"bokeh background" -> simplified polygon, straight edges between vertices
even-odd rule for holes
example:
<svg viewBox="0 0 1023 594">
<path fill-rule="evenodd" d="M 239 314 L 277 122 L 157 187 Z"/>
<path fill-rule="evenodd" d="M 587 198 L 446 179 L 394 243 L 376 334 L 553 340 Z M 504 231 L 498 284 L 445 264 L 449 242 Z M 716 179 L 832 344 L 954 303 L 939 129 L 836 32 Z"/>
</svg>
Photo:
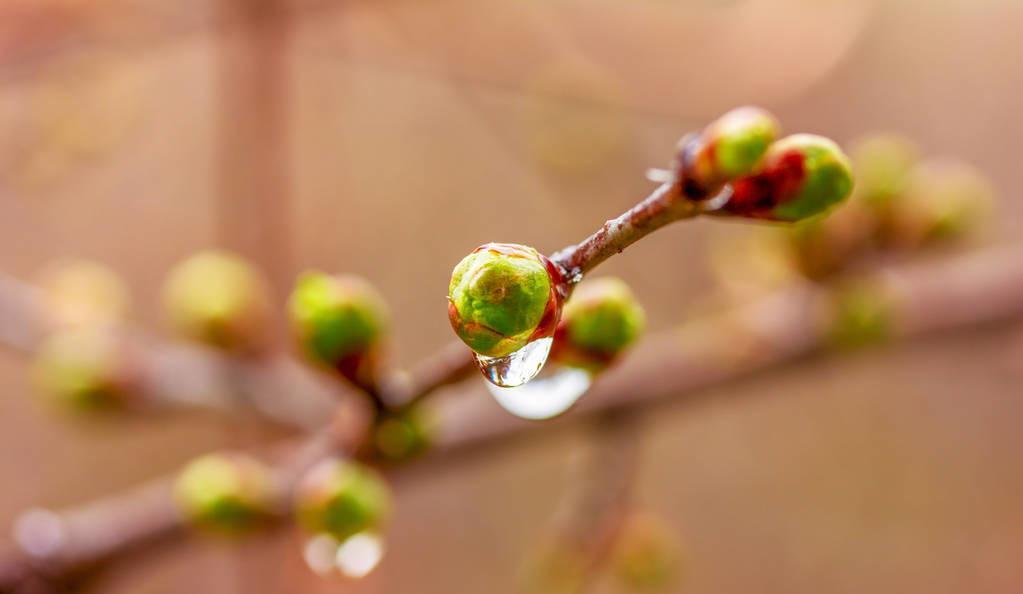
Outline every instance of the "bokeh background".
<svg viewBox="0 0 1023 594">
<path fill-rule="evenodd" d="M 927 154 L 955 154 L 987 171 L 1001 195 L 991 241 L 1011 239 L 1023 223 L 1023 202 L 1016 197 L 1023 88 L 1023 3 L 1010 0 L 4 0 L 0 2 L 0 271 L 27 280 L 54 258 L 74 256 L 103 260 L 128 281 L 138 323 L 160 330 L 159 287 L 172 263 L 206 246 L 229 246 L 257 262 L 270 277 L 279 304 L 297 273 L 307 268 L 359 273 L 378 285 L 395 318 L 394 359 L 409 365 L 450 340 L 443 300 L 451 267 L 466 251 L 487 240 L 521 242 L 549 252 L 580 239 L 649 191 L 643 169 L 666 164 L 677 137 L 736 105 L 754 103 L 775 111 L 788 129 L 820 132 L 845 143 L 870 130 L 896 131 L 916 139 Z M 721 388 L 693 403 L 662 408 L 645 430 L 638 500 L 660 515 L 683 544 L 683 575 L 671 591 L 698 593 L 1018 592 L 1023 585 L 1023 328 L 1005 327 L 823 359 Z M 516 592 L 521 563 L 542 539 L 572 482 L 574 464 L 588 445 L 583 431 L 563 429 L 426 473 L 402 486 L 383 566 L 361 583 L 318 580 L 303 567 L 298 534 L 227 544 L 203 539 L 105 577 L 103 592 Z M 274 432 L 223 416 L 193 413 L 95 426 L 67 423 L 34 400 L 23 356 L 0 354 L 0 526 L 29 505 L 69 506 L 174 470 L 200 451 L 266 441 Z M 716 225 L 697 221 L 649 236 L 600 270 L 626 278 L 647 309 L 652 329 L 686 320 L 712 290 L 708 262 Z"/>
</svg>

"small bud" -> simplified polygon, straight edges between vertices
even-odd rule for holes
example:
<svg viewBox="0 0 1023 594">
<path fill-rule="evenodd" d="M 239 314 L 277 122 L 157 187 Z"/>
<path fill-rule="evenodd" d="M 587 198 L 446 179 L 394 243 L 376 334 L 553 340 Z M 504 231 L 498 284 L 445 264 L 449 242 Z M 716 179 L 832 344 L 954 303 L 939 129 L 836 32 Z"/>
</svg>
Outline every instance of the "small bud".
<svg viewBox="0 0 1023 594">
<path fill-rule="evenodd" d="M 645 314 L 626 283 L 616 278 L 605 277 L 586 281 L 580 284 L 566 304 L 556 338 L 552 356 L 562 364 L 598 371 L 606 367 L 635 342 L 641 334 L 645 325 Z"/>
<path fill-rule="evenodd" d="M 176 500 L 182 512 L 194 525 L 224 533 L 237 533 L 251 528 L 272 511 L 273 487 L 269 469 L 261 462 L 244 454 L 209 454 L 200 457 L 189 463 L 179 475 L 173 488 Z"/>
<path fill-rule="evenodd" d="M 99 263 L 86 260 L 67 260 L 53 263 L 45 267 L 39 276 L 37 283 L 42 290 L 48 303 L 51 314 L 60 327 L 73 327 L 110 324 L 123 321 L 129 308 L 129 294 L 120 278 L 109 268 Z"/>
<path fill-rule="evenodd" d="M 913 171 L 905 186 L 904 196 L 892 202 L 888 230 L 889 235 L 884 238 L 889 243 L 907 248 L 960 239 L 979 228 L 990 212 L 994 198 L 994 191 L 988 179 L 976 169 L 964 163 L 950 160 L 934 160 L 922 164 Z"/>
<path fill-rule="evenodd" d="M 419 406 L 413 408 L 389 414 L 382 419 L 376 426 L 374 430 L 374 443 L 376 450 L 383 458 L 393 461 L 405 461 L 424 453 L 430 446 L 432 440 L 433 426 L 423 410 Z"/>
<path fill-rule="evenodd" d="M 612 567 L 616 578 L 630 591 L 651 592 L 673 590 L 672 583 L 678 579 L 680 558 L 679 547 L 674 536 L 664 525 L 662 520 L 648 514 L 631 513 L 625 520 L 612 554 Z"/>
<path fill-rule="evenodd" d="M 778 135 L 781 128 L 776 119 L 766 111 L 755 107 L 741 107 L 728 112 L 709 125 L 698 135 L 683 138 L 675 168 L 687 196 L 698 199 L 713 196 L 729 181 L 752 173 L 765 152 Z"/>
<path fill-rule="evenodd" d="M 720 211 L 731 215 L 777 221 L 797 221 L 821 213 L 847 198 L 853 187 L 852 171 L 848 159 L 834 142 L 821 136 L 806 134 L 797 134 L 779 140 L 769 147 L 755 173 L 732 182 L 733 195 Z"/>
<path fill-rule="evenodd" d="M 361 386 L 371 386 L 375 380 L 380 347 L 388 326 L 388 312 L 384 301 L 373 287 L 361 277 L 347 275 L 333 276 L 316 272 L 307 272 L 300 277 L 289 301 L 288 308 L 292 330 L 302 351 L 312 360 L 337 370 L 354 383 Z"/>
<path fill-rule="evenodd" d="M 180 263 L 172 269 L 164 287 L 164 304 L 168 320 L 174 329 L 184 337 L 217 347 L 234 350 L 248 350 L 257 348 L 265 342 L 270 308 L 267 285 L 261 274 L 239 256 L 218 249 L 199 253 Z"/>
<path fill-rule="evenodd" d="M 138 369 L 130 348 L 123 336 L 110 329 L 102 327 L 89 327 L 62 331 L 48 338 L 37 353 L 34 369 L 34 377 L 39 388 L 54 399 L 59 404 L 73 410 L 96 410 L 118 408 L 128 405 L 139 382 Z"/>
<path fill-rule="evenodd" d="M 896 308 L 889 294 L 874 283 L 860 281 L 843 283 L 832 290 L 826 315 L 828 338 L 835 347 L 850 349 L 873 345 L 887 341 L 892 336 L 896 315 Z"/>
<path fill-rule="evenodd" d="M 458 337 L 475 352 L 490 357 L 502 357 L 518 350 L 534 339 L 552 335 L 558 322 L 564 286 L 560 273 L 552 263 L 533 248 L 516 244 L 489 243 L 479 247 L 466 257 L 454 268 L 449 288 L 449 320 Z"/>
<path fill-rule="evenodd" d="M 296 497 L 297 517 L 306 529 L 313 533 L 330 535 L 340 542 L 358 533 L 379 531 L 386 522 L 390 513 L 391 503 L 390 489 L 384 480 L 372 469 L 352 462 L 333 459 L 322 462 L 309 471 L 300 483 Z"/>
<path fill-rule="evenodd" d="M 854 144 L 851 153 L 856 173 L 856 193 L 867 206 L 880 213 L 886 211 L 890 204 L 902 194 L 911 173 L 918 161 L 918 148 L 909 140 L 898 135 L 878 134 L 861 139 Z"/>
</svg>

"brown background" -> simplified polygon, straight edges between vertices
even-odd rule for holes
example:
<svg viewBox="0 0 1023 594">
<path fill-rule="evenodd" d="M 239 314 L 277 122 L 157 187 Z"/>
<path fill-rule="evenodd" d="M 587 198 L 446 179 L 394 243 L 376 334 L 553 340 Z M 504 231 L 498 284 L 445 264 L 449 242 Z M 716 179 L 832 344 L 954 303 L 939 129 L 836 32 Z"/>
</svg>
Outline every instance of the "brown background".
<svg viewBox="0 0 1023 594">
<path fill-rule="evenodd" d="M 524 242 L 548 252 L 581 238 L 645 193 L 644 167 L 664 164 L 679 135 L 736 104 L 756 103 L 776 111 L 788 129 L 821 132 L 844 142 L 870 130 L 894 130 L 916 138 L 928 154 L 956 154 L 986 169 L 1002 194 L 993 236 L 1012 239 L 1023 220 L 1023 203 L 1016 197 L 1023 88 L 1023 3 L 1013 0 L 632 0 L 366 0 L 297 2 L 286 15 L 268 1 L 6 0 L 0 4 L 0 270 L 26 279 L 51 258 L 73 255 L 103 260 L 124 276 L 133 291 L 138 321 L 159 328 L 158 289 L 168 267 L 206 245 L 229 245 L 260 261 L 282 296 L 297 271 L 310 267 L 363 274 L 382 289 L 395 313 L 394 359 L 409 364 L 451 339 L 442 305 L 450 267 L 471 247 L 488 240 Z M 1023 584 L 1023 466 L 1021 456 L 1023 330 L 1008 327 L 823 360 L 718 390 L 695 406 L 669 407 L 649 424 L 641 473 L 641 501 L 664 516 L 685 546 L 686 577 L 676 591 L 709 593 L 1018 592 Z M 239 545 L 204 542 L 118 573 L 105 586 L 117 592 L 514 592 L 517 566 L 542 537 L 565 492 L 584 436 L 564 431 L 416 478 L 401 491 L 385 564 L 363 583 L 321 582 L 303 570 L 298 536 Z M 0 525 L 30 505 L 70 505 L 172 470 L 199 451 L 261 439 L 266 433 L 222 417 L 196 415 L 82 426 L 53 417 L 33 400 L 22 356 L 0 356 Z M 701 222 L 658 232 L 602 269 L 630 281 L 657 329 L 683 320 L 711 289 L 705 251 L 715 225 Z"/>
</svg>

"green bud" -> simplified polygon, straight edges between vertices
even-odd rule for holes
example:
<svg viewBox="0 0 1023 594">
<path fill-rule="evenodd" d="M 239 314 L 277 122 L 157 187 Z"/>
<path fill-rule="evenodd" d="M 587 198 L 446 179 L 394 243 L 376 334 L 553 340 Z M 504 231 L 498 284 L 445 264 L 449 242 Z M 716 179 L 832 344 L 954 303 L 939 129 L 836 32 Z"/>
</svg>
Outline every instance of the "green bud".
<svg viewBox="0 0 1023 594">
<path fill-rule="evenodd" d="M 787 246 L 796 268 L 803 276 L 812 280 L 819 280 L 840 273 L 858 256 L 870 249 L 875 220 L 867 208 L 859 200 L 850 200 L 833 211 L 801 221 L 786 230 L 785 237 Z"/>
<path fill-rule="evenodd" d="M 388 325 L 388 312 L 384 301 L 373 287 L 362 278 L 348 275 L 334 276 L 316 272 L 307 272 L 299 278 L 288 305 L 289 316 L 293 332 L 302 350 L 313 360 L 339 370 L 359 385 L 369 385 L 375 372 L 375 359 Z"/>
<path fill-rule="evenodd" d="M 829 306 L 828 321 L 828 335 L 831 343 L 838 348 L 857 348 L 885 342 L 892 336 L 896 315 L 895 306 L 888 294 L 881 287 L 869 282 L 847 282 L 833 289 Z"/>
<path fill-rule="evenodd" d="M 821 213 L 846 199 L 853 188 L 852 170 L 848 159 L 834 142 L 824 137 L 808 134 L 796 134 L 777 141 L 769 147 L 755 173 L 732 182 L 733 195 L 720 211 L 732 215 L 776 221 L 798 221 Z"/>
<path fill-rule="evenodd" d="M 109 268 L 99 263 L 86 260 L 67 260 L 48 264 L 40 274 L 37 283 L 47 300 L 49 313 L 60 326 L 73 327 L 112 324 L 122 321 L 126 317 L 130 300 L 128 291 L 121 279 Z"/>
<path fill-rule="evenodd" d="M 88 327 L 62 331 L 53 335 L 46 340 L 37 353 L 34 368 L 34 378 L 38 387 L 60 405 L 75 410 L 97 410 L 123 407 L 131 401 L 133 392 L 138 382 L 138 371 L 129 346 L 122 335 L 104 327 Z"/>
<path fill-rule="evenodd" d="M 912 247 L 960 239 L 977 230 L 987 218 L 994 201 L 994 191 L 990 182 L 982 173 L 965 163 L 949 160 L 934 160 L 922 164 L 914 170 L 906 184 L 904 196 L 892 203 L 889 231 L 891 235 L 885 238 L 891 243 L 905 247 Z"/>
<path fill-rule="evenodd" d="M 645 325 L 645 314 L 626 283 L 620 279 L 607 277 L 583 281 L 565 305 L 553 357 L 567 365 L 586 368 L 596 371 L 602 369 L 633 344 L 641 334 Z"/>
<path fill-rule="evenodd" d="M 186 338 L 221 348 L 236 350 L 247 350 L 256 348 L 265 342 L 270 308 L 267 284 L 260 273 L 239 256 L 225 251 L 213 250 L 199 253 L 178 264 L 171 271 L 164 287 L 164 303 L 167 316 L 174 330 Z"/>
<path fill-rule="evenodd" d="M 174 485 L 174 495 L 181 511 L 194 525 L 224 533 L 237 533 L 251 528 L 271 512 L 273 496 L 273 485 L 269 469 L 262 462 L 243 454 L 206 454 L 189 463 L 179 475 Z"/>
<path fill-rule="evenodd" d="M 632 513 L 625 519 L 613 551 L 611 565 L 615 576 L 628 590 L 642 592 L 669 591 L 678 577 L 680 560 L 679 548 L 673 534 L 664 526 L 663 521 L 650 515 Z"/>
<path fill-rule="evenodd" d="M 556 272 L 552 264 L 534 249 L 523 245 L 490 243 L 479 247 L 466 257 L 454 268 L 449 288 L 449 317 L 452 327 L 461 340 L 475 352 L 490 357 L 505 356 L 521 348 L 534 338 L 552 334 L 560 313 L 560 304 L 556 287 L 561 278 L 551 279 Z"/>
<path fill-rule="evenodd" d="M 894 199 L 902 194 L 910 175 L 918 160 L 918 151 L 916 146 L 909 140 L 900 136 L 887 134 L 878 134 L 863 138 L 855 143 L 851 152 L 856 172 L 856 193 L 870 207 L 880 212 L 885 211 Z"/>
<path fill-rule="evenodd" d="M 351 462 L 333 459 L 322 462 L 307 473 L 299 486 L 296 498 L 297 517 L 306 529 L 314 533 L 330 535 L 340 542 L 360 532 L 380 530 L 390 515 L 391 499 L 390 489 L 384 480 L 370 468 Z"/>
<path fill-rule="evenodd" d="M 766 111 L 755 107 L 741 107 L 728 112 L 707 126 L 699 135 L 686 137 L 680 143 L 678 160 L 675 166 L 687 194 L 695 198 L 708 197 L 716 193 L 726 183 L 736 178 L 751 174 L 763 155 L 779 133 L 780 127 L 776 119 Z"/>
<path fill-rule="evenodd" d="M 374 443 L 376 450 L 383 458 L 393 461 L 404 461 L 415 457 L 425 452 L 430 446 L 432 440 L 433 426 L 423 410 L 417 406 L 410 409 L 388 414 L 374 427 Z"/>
</svg>

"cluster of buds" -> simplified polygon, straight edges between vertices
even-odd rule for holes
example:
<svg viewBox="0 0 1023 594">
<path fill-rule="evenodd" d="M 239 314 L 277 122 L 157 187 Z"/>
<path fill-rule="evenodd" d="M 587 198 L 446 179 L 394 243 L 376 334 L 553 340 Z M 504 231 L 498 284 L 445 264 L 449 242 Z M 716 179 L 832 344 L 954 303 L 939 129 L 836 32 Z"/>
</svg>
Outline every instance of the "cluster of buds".
<svg viewBox="0 0 1023 594">
<path fill-rule="evenodd" d="M 640 337 L 645 325 L 645 313 L 626 283 L 618 278 L 605 277 L 585 281 L 580 284 L 566 304 L 555 337 L 551 358 L 560 364 L 584 369 L 593 373 L 601 372 L 612 363 Z"/>
<path fill-rule="evenodd" d="M 567 286 L 559 269 L 547 258 L 531 247 L 516 244 L 490 243 L 478 247 L 455 266 L 449 286 L 448 314 L 452 327 L 461 340 L 475 352 L 486 357 L 504 357 L 541 338 L 552 337 L 560 320 L 562 304 L 567 294 Z"/>
<path fill-rule="evenodd" d="M 777 139 L 780 128 L 776 119 L 763 109 L 744 107 L 729 112 L 705 128 L 702 132 L 685 137 L 680 143 L 673 169 L 674 178 L 678 181 L 685 197 L 699 201 L 727 198 L 714 214 L 774 221 L 794 222 L 824 212 L 845 199 L 853 188 L 852 170 L 848 159 L 834 142 L 824 137 L 810 134 L 797 134 Z"/>
<path fill-rule="evenodd" d="M 34 379 L 41 392 L 65 409 L 76 411 L 91 411 L 120 409 L 130 405 L 141 380 L 141 368 L 140 359 L 125 335 L 113 328 L 104 326 L 90 326 L 59 331 L 48 338 L 37 351 L 34 369 Z"/>
<path fill-rule="evenodd" d="M 300 277 L 289 300 L 288 312 L 293 333 L 301 351 L 312 361 L 335 370 L 357 386 L 370 387 L 376 384 L 383 339 L 388 326 L 388 313 L 386 305 L 375 289 L 363 279 L 355 276 L 333 276 L 316 272 L 307 272 Z"/>
<path fill-rule="evenodd" d="M 296 496 L 296 512 L 299 522 L 311 533 L 328 535 L 338 542 L 343 542 L 360 533 L 380 533 L 390 514 L 392 497 L 388 485 L 376 472 L 369 468 L 354 462 L 332 459 L 320 463 L 308 472 L 299 485 Z"/>
<path fill-rule="evenodd" d="M 269 468 L 257 459 L 240 453 L 206 454 L 189 463 L 178 476 L 174 486 L 175 499 L 183 515 L 195 526 L 213 532 L 228 534 L 237 534 L 251 529 L 272 512 L 274 503 L 274 488 Z"/>
<path fill-rule="evenodd" d="M 199 253 L 181 262 L 172 269 L 164 287 L 164 305 L 170 325 L 180 336 L 212 346 L 237 352 L 256 351 L 266 343 L 271 308 L 267 284 L 259 272 L 241 257 L 225 251 L 214 250 Z"/>
</svg>

